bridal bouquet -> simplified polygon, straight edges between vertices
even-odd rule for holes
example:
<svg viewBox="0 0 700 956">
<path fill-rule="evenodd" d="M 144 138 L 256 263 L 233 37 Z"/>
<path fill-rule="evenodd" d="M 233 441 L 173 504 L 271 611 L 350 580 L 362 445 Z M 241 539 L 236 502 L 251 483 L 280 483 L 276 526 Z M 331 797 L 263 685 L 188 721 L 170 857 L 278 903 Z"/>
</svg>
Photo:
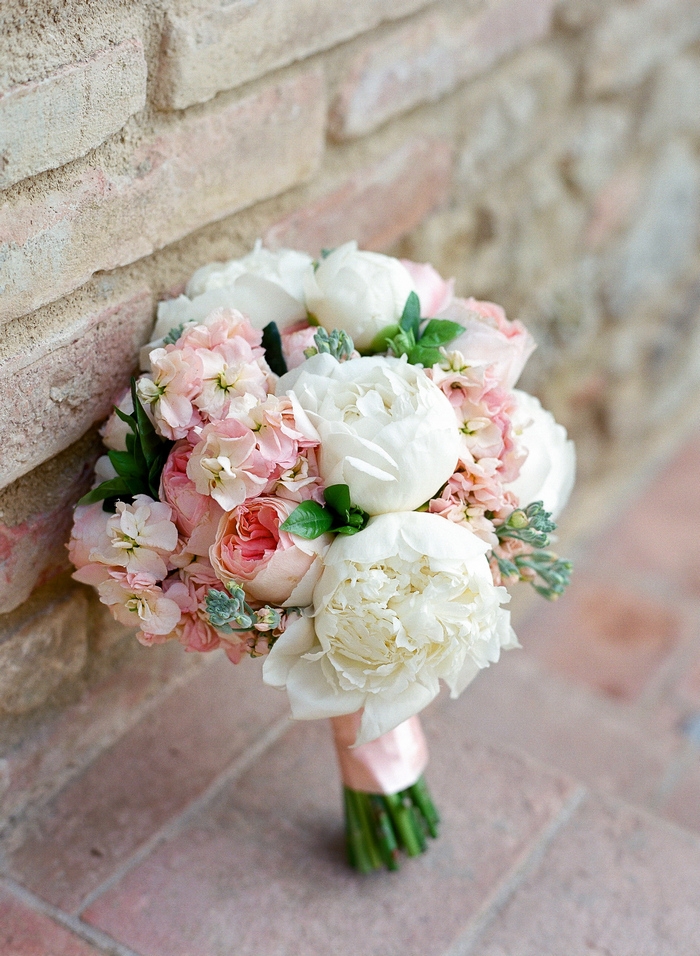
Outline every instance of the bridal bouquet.
<svg viewBox="0 0 700 956">
<path fill-rule="evenodd" d="M 499 305 L 458 297 L 432 267 L 361 250 L 351 242 L 314 260 L 298 251 L 256 249 L 243 258 L 198 269 L 182 296 L 160 304 L 153 340 L 142 352 L 142 370 L 101 430 L 107 454 L 97 461 L 95 487 L 78 505 L 69 549 L 77 580 L 94 586 L 117 620 L 136 627 L 145 646 L 176 639 L 190 652 L 222 649 L 231 662 L 264 655 L 263 680 L 286 691 L 295 719 L 331 718 L 344 786 L 349 862 L 362 871 L 397 866 L 400 851 L 417 855 L 437 832 L 438 816 L 423 778 L 428 750 L 416 715 L 438 695 L 441 679 L 457 697 L 481 669 L 518 644 L 510 624 L 507 586 L 526 580 L 548 599 L 561 594 L 572 567 L 549 549 L 555 518 L 569 496 L 574 476 L 574 445 L 534 397 L 513 388 L 535 343 L 521 322 L 509 322 Z"/>
</svg>

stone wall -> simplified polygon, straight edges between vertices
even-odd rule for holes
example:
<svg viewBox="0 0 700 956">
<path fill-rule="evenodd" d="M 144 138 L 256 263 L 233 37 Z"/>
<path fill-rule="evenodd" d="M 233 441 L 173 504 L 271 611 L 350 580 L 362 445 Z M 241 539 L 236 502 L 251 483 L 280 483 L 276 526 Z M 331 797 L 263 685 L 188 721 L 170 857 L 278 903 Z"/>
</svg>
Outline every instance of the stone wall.
<svg viewBox="0 0 700 956">
<path fill-rule="evenodd" d="M 68 575 L 65 546 L 73 504 L 88 486 L 98 446 L 95 428 L 129 378 L 139 346 L 147 339 L 157 300 L 180 292 L 193 269 L 208 261 L 242 255 L 259 236 L 270 246 L 293 245 L 314 252 L 355 237 L 361 245 L 431 261 L 465 293 L 498 301 L 528 324 L 540 343 L 523 385 L 537 391 L 578 441 L 582 486 L 607 480 L 621 460 L 637 457 L 696 403 L 700 377 L 700 6 L 696 0 L 391 0 L 113 0 L 4 0 L 0 14 L 0 755 L 0 815 L 11 816 L 60 785 L 118 735 L 167 687 L 205 664 L 170 648 L 141 650 Z"/>
</svg>

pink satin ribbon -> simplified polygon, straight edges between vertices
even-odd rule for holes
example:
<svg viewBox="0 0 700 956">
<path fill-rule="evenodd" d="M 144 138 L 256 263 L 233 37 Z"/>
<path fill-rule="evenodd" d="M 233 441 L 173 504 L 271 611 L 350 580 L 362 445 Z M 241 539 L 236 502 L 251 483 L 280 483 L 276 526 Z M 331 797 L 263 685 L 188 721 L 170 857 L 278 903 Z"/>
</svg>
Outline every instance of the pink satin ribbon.
<svg viewBox="0 0 700 956">
<path fill-rule="evenodd" d="M 414 716 L 375 740 L 357 747 L 352 747 L 357 735 L 361 718 L 361 710 L 350 715 L 333 718 L 331 721 L 342 780 L 346 786 L 362 792 L 382 794 L 394 794 L 414 784 L 424 771 L 428 761 L 427 743 L 418 717 Z"/>
</svg>

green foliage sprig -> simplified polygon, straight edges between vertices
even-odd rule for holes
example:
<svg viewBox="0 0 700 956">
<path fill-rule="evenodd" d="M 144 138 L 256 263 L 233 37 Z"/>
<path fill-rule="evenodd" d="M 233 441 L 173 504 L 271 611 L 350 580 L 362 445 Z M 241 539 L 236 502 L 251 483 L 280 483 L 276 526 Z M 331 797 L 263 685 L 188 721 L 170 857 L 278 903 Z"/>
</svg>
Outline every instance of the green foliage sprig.
<svg viewBox="0 0 700 956">
<path fill-rule="evenodd" d="M 369 515 L 357 506 L 352 505 L 348 485 L 343 483 L 327 487 L 324 491 L 325 507 L 314 501 L 304 501 L 295 508 L 280 528 L 285 531 L 306 539 L 314 539 L 327 532 L 349 535 L 357 533 L 365 527 L 369 519 Z"/>
<path fill-rule="evenodd" d="M 305 357 L 309 358 L 316 354 L 322 353 L 329 354 L 333 357 L 342 362 L 348 359 L 354 350 L 354 344 L 352 338 L 344 331 L 335 329 L 328 333 L 324 328 L 319 328 L 314 337 L 315 347 L 311 347 L 305 350 Z"/>
<path fill-rule="evenodd" d="M 114 410 L 118 417 L 129 426 L 130 431 L 126 436 L 126 451 L 109 450 L 107 454 L 118 476 L 103 482 L 80 499 L 79 504 L 88 505 L 102 500 L 104 511 L 114 511 L 117 501 L 131 502 L 136 495 L 143 494 L 158 500 L 161 473 L 174 442 L 163 438 L 156 431 L 137 395 L 135 378 L 131 378 L 131 392 L 134 410 L 133 414 L 127 414 L 115 406 Z"/>
<path fill-rule="evenodd" d="M 372 354 L 390 349 L 396 357 L 406 355 L 409 363 L 431 367 L 442 359 L 440 348 L 446 345 L 463 332 L 462 326 L 449 320 L 437 319 L 429 319 L 421 333 L 420 300 L 415 292 L 410 292 L 398 325 L 389 326 L 380 331 L 373 341 L 369 350 Z"/>
</svg>

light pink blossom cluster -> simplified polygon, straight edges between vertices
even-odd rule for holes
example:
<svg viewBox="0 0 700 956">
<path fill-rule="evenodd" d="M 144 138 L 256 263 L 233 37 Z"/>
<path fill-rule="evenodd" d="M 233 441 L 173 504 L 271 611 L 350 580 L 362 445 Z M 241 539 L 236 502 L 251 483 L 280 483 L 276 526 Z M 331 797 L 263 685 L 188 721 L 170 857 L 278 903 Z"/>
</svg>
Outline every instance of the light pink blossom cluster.
<svg viewBox="0 0 700 956">
<path fill-rule="evenodd" d="M 101 502 L 77 507 L 69 550 L 77 580 L 96 586 L 100 599 L 123 624 L 139 627 L 138 638 L 146 646 L 176 638 L 189 650 L 202 652 L 221 647 L 236 664 L 244 654 L 266 654 L 270 638 L 282 632 L 292 607 L 308 604 L 317 575 L 318 555 L 328 540 L 307 543 L 293 538 L 279 527 L 301 500 L 323 500 L 315 450 L 319 439 L 303 414 L 299 425 L 292 400 L 269 394 L 275 379 L 264 359 L 260 334 L 239 311 L 220 309 L 203 325 L 189 326 L 174 343 L 151 351 L 152 374 L 140 377 L 135 390 L 161 436 L 175 440 L 160 477 L 159 501 L 138 494 L 131 505 L 118 501 L 114 515 L 104 511 Z M 214 628 L 207 618 L 206 599 L 209 590 L 224 590 L 226 582 L 244 583 L 248 600 L 259 610 L 253 630 L 228 634 Z M 125 448 L 125 426 L 114 413 L 102 432 L 111 447 Z M 309 345 L 307 333 L 292 345 Z M 270 616 L 264 607 L 271 604 L 278 613 Z M 128 398 L 121 410 L 132 411 Z"/>
</svg>

